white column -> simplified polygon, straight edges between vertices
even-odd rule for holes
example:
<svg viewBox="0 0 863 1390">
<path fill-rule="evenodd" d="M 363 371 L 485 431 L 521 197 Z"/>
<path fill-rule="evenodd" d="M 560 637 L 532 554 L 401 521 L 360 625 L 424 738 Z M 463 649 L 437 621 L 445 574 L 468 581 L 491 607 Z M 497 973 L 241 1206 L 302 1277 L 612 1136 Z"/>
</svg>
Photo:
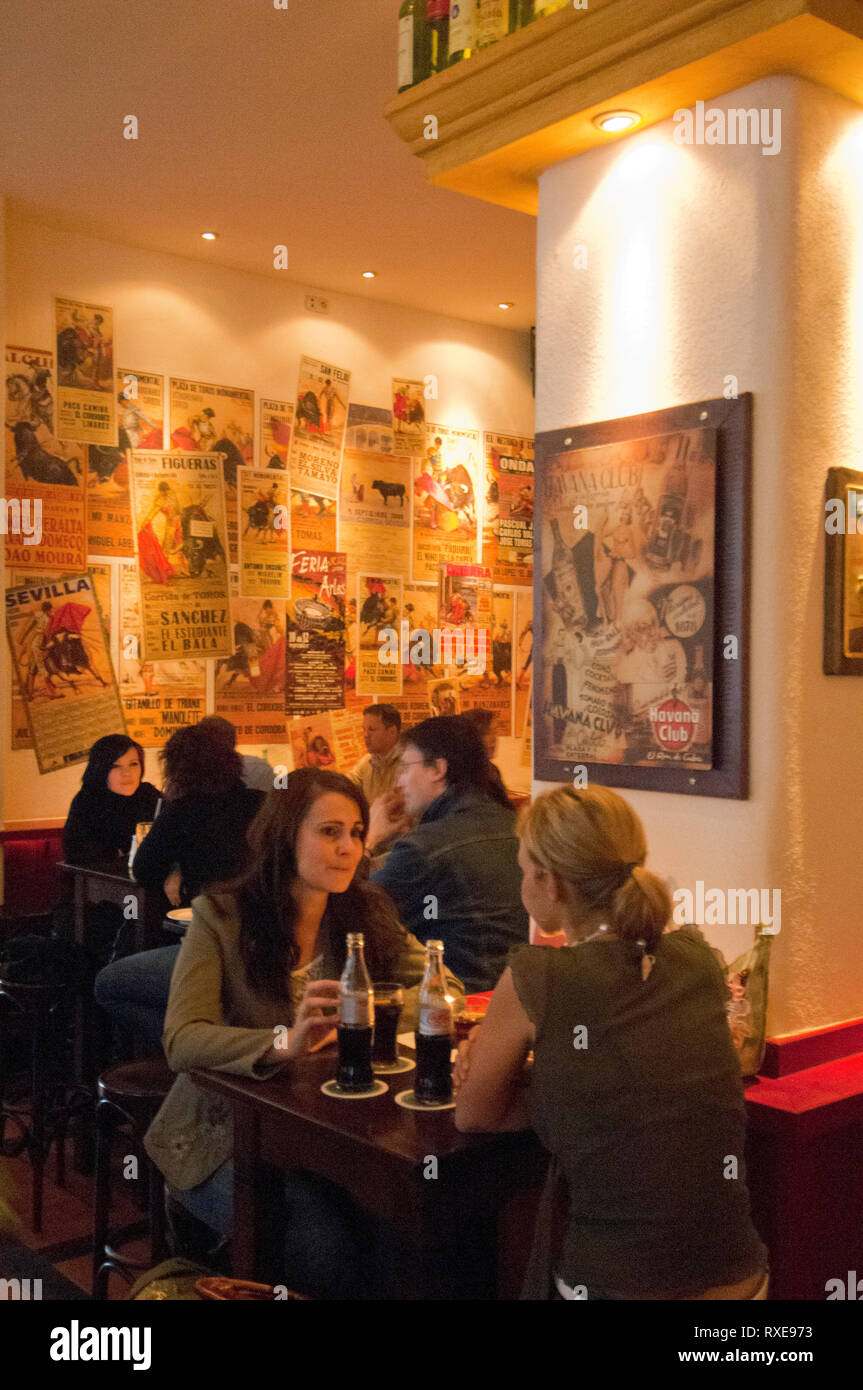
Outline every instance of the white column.
<svg viewBox="0 0 863 1390">
<path fill-rule="evenodd" d="M 760 146 L 677 144 L 673 120 L 561 163 L 541 176 L 539 205 L 537 431 L 641 413 L 720 395 L 729 374 L 754 395 L 750 756 L 751 796 L 746 802 L 624 791 L 645 822 L 653 867 L 682 886 L 765 887 L 782 892 L 782 928 L 774 942 L 769 1029 L 779 1034 L 859 1016 L 863 1006 L 863 901 L 859 881 L 863 763 L 858 748 L 863 682 L 822 675 L 823 489 L 828 467 L 863 465 L 863 109 L 826 89 L 796 78 L 773 77 L 707 102 L 707 107 L 780 110 L 781 147 L 765 155 Z M 752 939 L 750 929 L 716 928 L 728 959 Z M 579 245 L 586 248 L 586 267 L 572 265 Z"/>
</svg>

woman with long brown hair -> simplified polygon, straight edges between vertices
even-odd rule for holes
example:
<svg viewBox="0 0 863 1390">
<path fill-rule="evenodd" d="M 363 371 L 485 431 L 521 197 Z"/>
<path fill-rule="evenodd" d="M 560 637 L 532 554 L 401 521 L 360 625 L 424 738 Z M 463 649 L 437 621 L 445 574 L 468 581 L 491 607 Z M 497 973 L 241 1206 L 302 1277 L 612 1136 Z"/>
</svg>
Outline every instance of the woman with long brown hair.
<svg viewBox="0 0 863 1390">
<path fill-rule="evenodd" d="M 232 1140 L 229 1108 L 195 1086 L 186 1073 L 195 1068 L 214 1068 L 261 1080 L 328 1040 L 339 1015 L 339 978 L 345 962 L 347 932 L 363 932 L 370 977 L 398 981 L 405 987 L 405 1026 L 415 1018 L 425 956 L 421 944 L 402 927 L 392 900 L 359 874 L 370 812 L 363 794 L 346 776 L 328 770 L 307 768 L 291 772 L 285 788 L 272 792 L 250 828 L 247 867 L 234 881 L 195 899 L 193 917 L 173 974 L 163 1039 L 167 1061 L 179 1076 L 146 1137 L 146 1148 L 182 1205 L 222 1236 L 230 1231 L 233 1181 Z M 356 1296 L 360 1280 L 358 1251 L 334 1190 L 306 1175 L 291 1174 L 283 1187 L 288 1206 L 283 1267 L 287 1281 L 302 1291 L 319 1295 Z M 452 993 L 461 993 L 460 982 L 449 976 Z"/>
<path fill-rule="evenodd" d="M 523 903 L 543 934 L 566 933 L 567 947 L 557 950 L 544 946 L 521 948 L 500 980 L 484 1021 L 463 1045 L 457 1068 L 456 1126 L 463 1130 L 504 1130 L 534 1127 L 553 1159 L 540 1214 L 525 1297 L 537 1299 L 749 1299 L 766 1297 L 766 1253 L 750 1221 L 743 1154 L 745 1115 L 740 1072 L 726 1019 L 724 978 L 709 947 L 684 931 L 664 931 L 673 911 L 668 889 L 644 864 L 647 850 L 642 824 L 624 798 L 602 786 L 578 791 L 564 787 L 539 796 L 522 814 L 519 827 Z"/>
</svg>

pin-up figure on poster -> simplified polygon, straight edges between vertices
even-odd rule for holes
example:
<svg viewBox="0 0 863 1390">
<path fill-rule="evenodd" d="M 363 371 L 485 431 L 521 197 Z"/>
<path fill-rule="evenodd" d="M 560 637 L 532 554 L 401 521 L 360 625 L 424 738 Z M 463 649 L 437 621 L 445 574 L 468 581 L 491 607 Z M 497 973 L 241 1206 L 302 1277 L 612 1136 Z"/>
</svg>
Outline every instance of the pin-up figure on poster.
<svg viewBox="0 0 863 1390">
<path fill-rule="evenodd" d="M 682 765 L 697 771 L 711 768 L 712 684 L 709 668 L 713 644 L 713 545 L 716 455 L 715 430 L 697 429 L 562 453 L 549 459 L 543 473 L 543 610 L 542 687 L 537 691 L 536 734 L 538 756 L 572 763 L 641 766 Z"/>
</svg>

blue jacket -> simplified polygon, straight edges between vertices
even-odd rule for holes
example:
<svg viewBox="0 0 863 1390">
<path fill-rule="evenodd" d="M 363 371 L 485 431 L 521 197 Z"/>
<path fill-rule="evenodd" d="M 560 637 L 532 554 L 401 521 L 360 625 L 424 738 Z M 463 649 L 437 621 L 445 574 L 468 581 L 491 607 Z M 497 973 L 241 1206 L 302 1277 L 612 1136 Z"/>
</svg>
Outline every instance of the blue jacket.
<svg viewBox="0 0 863 1390">
<path fill-rule="evenodd" d="M 517 863 L 518 843 L 514 830 L 515 812 L 480 793 L 447 790 L 425 810 L 418 827 L 395 843 L 383 866 L 369 876 L 393 897 L 404 925 L 422 941 L 438 938 L 443 941 L 446 966 L 464 982 L 467 993 L 492 990 L 503 972 L 511 947 L 528 942 L 529 922 L 520 897 L 521 873 Z"/>
</svg>

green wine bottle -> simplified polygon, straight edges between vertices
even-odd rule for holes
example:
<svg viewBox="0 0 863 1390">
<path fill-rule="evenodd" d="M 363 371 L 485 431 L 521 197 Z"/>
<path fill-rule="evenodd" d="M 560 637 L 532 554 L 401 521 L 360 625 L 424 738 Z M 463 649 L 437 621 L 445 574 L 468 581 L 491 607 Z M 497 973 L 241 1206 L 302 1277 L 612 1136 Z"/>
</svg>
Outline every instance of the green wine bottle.
<svg viewBox="0 0 863 1390">
<path fill-rule="evenodd" d="M 476 49 L 477 35 L 477 19 L 476 0 L 451 0 L 450 13 L 449 47 L 450 53 L 449 61 L 450 65 L 470 57 Z"/>
<path fill-rule="evenodd" d="M 398 34 L 398 91 L 402 92 L 429 76 L 430 71 L 426 0 L 404 0 L 399 11 Z"/>
<path fill-rule="evenodd" d="M 447 67 L 449 54 L 450 0 L 427 0 L 427 24 L 429 48 L 430 72 L 435 74 Z"/>
</svg>

